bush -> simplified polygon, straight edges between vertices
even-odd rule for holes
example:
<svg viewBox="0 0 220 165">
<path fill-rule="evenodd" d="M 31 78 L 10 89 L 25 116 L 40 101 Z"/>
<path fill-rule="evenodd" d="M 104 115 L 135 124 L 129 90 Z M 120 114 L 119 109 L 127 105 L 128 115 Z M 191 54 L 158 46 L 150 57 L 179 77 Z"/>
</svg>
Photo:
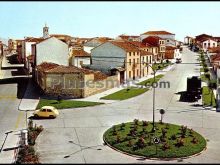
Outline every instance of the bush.
<svg viewBox="0 0 220 165">
<path fill-rule="evenodd" d="M 146 121 L 142 121 L 143 125 L 144 126 L 148 126 L 148 122 Z"/>
<path fill-rule="evenodd" d="M 210 79 L 210 74 L 209 73 L 205 73 L 205 77 L 208 79 Z"/>
<path fill-rule="evenodd" d="M 195 144 L 199 142 L 198 141 L 194 136 L 191 142 Z"/>
<path fill-rule="evenodd" d="M 181 138 L 177 139 L 177 141 L 176 146 L 179 147 L 184 146 L 184 139 L 182 138 Z"/>
<path fill-rule="evenodd" d="M 204 67 L 204 72 L 208 72 L 210 70 L 206 67 Z"/>
<path fill-rule="evenodd" d="M 175 134 L 173 134 L 172 136 L 171 134 L 171 139 L 174 140 L 178 139 L 177 138 Z"/>
<path fill-rule="evenodd" d="M 138 125 L 139 120 L 138 119 L 134 119 L 134 121 L 133 121 L 135 125 Z"/>
<path fill-rule="evenodd" d="M 163 144 L 162 147 L 162 148 L 164 151 L 170 148 L 170 146 L 167 142 Z"/>
<path fill-rule="evenodd" d="M 203 67 L 207 67 L 207 64 L 205 63 L 203 63 Z"/>
<path fill-rule="evenodd" d="M 141 148 L 145 147 L 145 141 L 143 137 L 139 138 L 136 144 L 139 148 Z"/>
</svg>

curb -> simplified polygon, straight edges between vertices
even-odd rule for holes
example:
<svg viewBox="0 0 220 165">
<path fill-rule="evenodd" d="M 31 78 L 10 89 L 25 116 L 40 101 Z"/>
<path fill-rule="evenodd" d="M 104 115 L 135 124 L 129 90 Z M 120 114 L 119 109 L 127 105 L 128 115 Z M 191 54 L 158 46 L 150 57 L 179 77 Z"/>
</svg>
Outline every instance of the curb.
<svg viewBox="0 0 220 165">
<path fill-rule="evenodd" d="M 144 159 L 153 160 L 168 161 L 183 159 L 188 159 L 202 154 L 202 152 L 204 152 L 207 148 L 207 144 L 206 146 L 203 150 L 198 153 L 188 156 L 184 157 L 180 157 L 168 158 L 153 158 L 142 156 L 131 154 L 120 150 L 112 146 L 108 143 L 106 141 L 103 135 L 103 140 L 105 144 L 106 145 L 112 149 L 123 154 L 136 158 Z"/>
</svg>

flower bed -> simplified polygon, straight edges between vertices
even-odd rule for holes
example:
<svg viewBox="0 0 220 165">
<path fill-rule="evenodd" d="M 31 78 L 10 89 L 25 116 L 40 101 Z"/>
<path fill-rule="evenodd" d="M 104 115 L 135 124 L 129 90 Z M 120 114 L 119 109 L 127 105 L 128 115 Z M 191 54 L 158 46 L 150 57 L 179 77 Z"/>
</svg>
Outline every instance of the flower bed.
<svg viewBox="0 0 220 165">
<path fill-rule="evenodd" d="M 34 147 L 36 138 L 37 138 L 39 134 L 43 131 L 43 127 L 41 126 L 37 126 L 36 123 L 34 127 L 33 125 L 33 121 L 31 119 L 28 124 L 28 145 L 24 146 L 19 149 L 18 158 L 17 156 L 16 164 L 38 164 L 40 163 L 38 158 L 38 154 L 36 154 Z"/>
<path fill-rule="evenodd" d="M 151 122 L 134 120 L 133 122 L 118 124 L 120 125 L 115 125 L 109 129 L 105 132 L 103 137 L 105 142 L 112 147 L 125 153 L 138 156 L 142 156 L 148 158 L 174 158 L 187 157 L 199 153 L 205 149 L 206 145 L 206 140 L 199 134 L 193 130 L 189 129 L 185 126 L 180 126 L 172 124 L 164 123 L 156 123 L 156 131 L 154 132 L 151 131 L 153 127 Z M 153 141 L 154 137 L 158 137 L 160 143 L 156 146 Z"/>
</svg>

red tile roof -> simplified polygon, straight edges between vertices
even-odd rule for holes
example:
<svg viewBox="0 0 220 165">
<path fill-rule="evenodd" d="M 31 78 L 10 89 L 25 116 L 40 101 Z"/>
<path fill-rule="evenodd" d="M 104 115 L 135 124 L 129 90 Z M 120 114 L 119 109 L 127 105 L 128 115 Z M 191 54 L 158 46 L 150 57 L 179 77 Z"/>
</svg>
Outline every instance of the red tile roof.
<svg viewBox="0 0 220 165">
<path fill-rule="evenodd" d="M 166 50 L 165 53 L 165 59 L 173 59 L 174 57 L 174 50 Z"/>
<path fill-rule="evenodd" d="M 148 31 L 142 34 L 151 35 L 173 35 L 175 34 L 165 31 Z"/>
<path fill-rule="evenodd" d="M 166 46 L 166 50 L 174 50 L 178 48 L 176 47 L 170 46 Z"/>
<path fill-rule="evenodd" d="M 219 54 L 213 55 L 211 57 L 211 62 L 216 61 L 220 61 L 220 53 L 217 53 Z"/>
<path fill-rule="evenodd" d="M 116 40 L 112 41 L 108 41 L 114 45 L 119 47 L 123 49 L 127 52 L 135 52 L 139 51 L 139 47 L 138 49 L 137 46 L 134 45 L 127 41 L 123 41 Z"/>
<path fill-rule="evenodd" d="M 211 53 L 220 53 L 220 46 L 216 47 L 210 48 L 207 50 Z"/>
<path fill-rule="evenodd" d="M 145 44 L 141 42 L 137 41 L 130 41 L 128 42 L 140 48 L 143 48 L 150 47 L 150 44 Z"/>
<path fill-rule="evenodd" d="M 72 52 L 72 56 L 79 57 L 90 57 L 91 55 L 83 50 L 73 50 Z"/>
<path fill-rule="evenodd" d="M 45 62 L 37 66 L 37 69 L 40 71 L 48 73 L 67 73 L 65 74 L 74 73 L 79 73 L 90 74 L 94 74 L 94 81 L 97 81 L 102 80 L 107 78 L 108 76 L 103 73 L 99 71 L 95 71 L 83 68 L 79 68 L 74 66 L 66 66 L 60 65 L 53 63 L 49 63 Z"/>
<path fill-rule="evenodd" d="M 151 45 L 152 46 L 158 47 L 159 45 L 159 40 L 162 38 L 155 36 L 150 36 L 142 40 L 142 43 L 146 44 L 147 43 Z"/>
<path fill-rule="evenodd" d="M 118 36 L 122 39 L 128 40 L 130 38 L 138 38 L 140 36 L 127 35 L 120 35 Z"/>
<path fill-rule="evenodd" d="M 53 63 L 44 62 L 42 63 L 41 64 L 37 66 L 37 69 L 41 71 L 46 71 L 57 67 L 58 66 L 60 65 Z"/>
</svg>

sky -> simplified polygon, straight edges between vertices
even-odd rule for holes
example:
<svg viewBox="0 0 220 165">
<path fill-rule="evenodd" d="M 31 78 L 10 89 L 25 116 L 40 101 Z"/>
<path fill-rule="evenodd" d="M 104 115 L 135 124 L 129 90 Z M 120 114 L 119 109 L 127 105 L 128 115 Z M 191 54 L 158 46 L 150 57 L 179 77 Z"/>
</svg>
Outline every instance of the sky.
<svg viewBox="0 0 220 165">
<path fill-rule="evenodd" d="M 134 35 L 139 35 L 147 31 L 154 30 L 164 30 L 176 34 L 176 39 L 182 41 L 186 35 L 195 36 L 204 33 L 216 36 L 220 36 L 220 2 L 149 2 L 100 2 L 78 2 L 31 2 L 21 2 L 0 2 L 0 37 L 5 38 L 23 39 L 26 36 L 42 37 L 43 27 L 46 23 L 49 28 L 49 34 L 67 34 L 76 37 L 98 37 L 105 36 L 114 38 L 121 34 Z"/>
</svg>

